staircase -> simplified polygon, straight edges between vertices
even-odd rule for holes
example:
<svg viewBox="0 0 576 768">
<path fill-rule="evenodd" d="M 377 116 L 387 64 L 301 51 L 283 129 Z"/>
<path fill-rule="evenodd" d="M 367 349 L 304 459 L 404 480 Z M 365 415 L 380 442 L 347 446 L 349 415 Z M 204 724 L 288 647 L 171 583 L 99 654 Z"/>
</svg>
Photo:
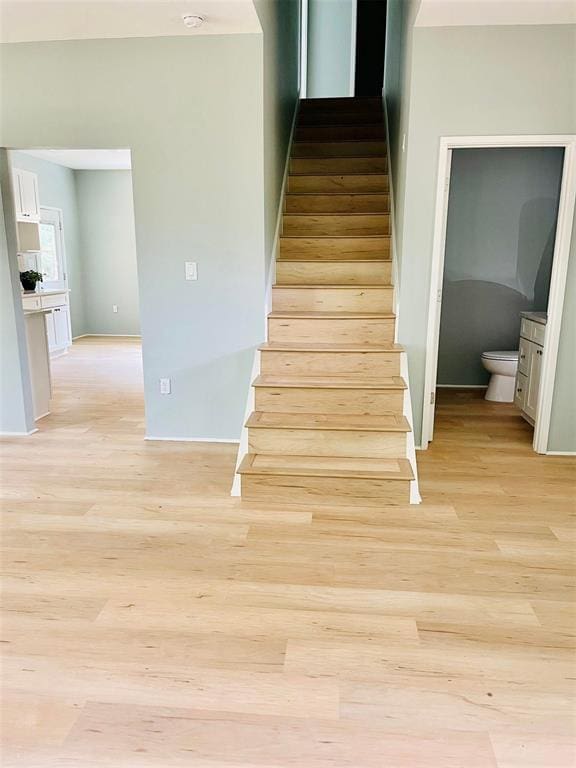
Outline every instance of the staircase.
<svg viewBox="0 0 576 768">
<path fill-rule="evenodd" d="M 292 149 L 271 312 L 268 317 L 268 341 L 260 347 L 261 373 L 255 380 L 255 409 L 247 421 L 249 451 L 240 464 L 242 499 L 284 503 L 379 506 L 409 503 L 413 470 L 407 458 L 407 436 L 411 428 L 403 413 L 406 384 L 400 374 L 400 347 L 396 345 L 390 253 L 390 212 L 385 133 L 380 99 L 319 99 L 302 101 Z"/>
</svg>

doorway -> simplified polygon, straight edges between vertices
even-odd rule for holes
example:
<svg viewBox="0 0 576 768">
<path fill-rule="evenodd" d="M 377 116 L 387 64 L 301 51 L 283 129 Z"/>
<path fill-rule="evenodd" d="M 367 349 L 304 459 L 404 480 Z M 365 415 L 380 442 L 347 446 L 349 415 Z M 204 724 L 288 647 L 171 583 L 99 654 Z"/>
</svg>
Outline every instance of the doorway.
<svg viewBox="0 0 576 768">
<path fill-rule="evenodd" d="M 129 150 L 37 150 L 24 148 L 8 152 L 15 189 L 27 185 L 29 196 L 20 195 L 15 211 L 17 238 L 17 260 L 20 273 L 32 270 L 37 277 L 35 290 L 22 291 L 21 297 L 28 352 L 36 429 L 50 429 L 62 424 L 59 415 L 63 409 L 80 429 L 93 417 L 95 404 L 100 412 L 120 402 L 134 402 L 135 412 L 143 406 L 143 385 L 131 157 Z"/>
<path fill-rule="evenodd" d="M 470 340 L 457 319 L 450 316 L 449 291 L 456 297 L 452 310 L 460 304 L 461 317 L 472 312 L 479 284 L 490 297 L 501 296 L 502 322 L 491 339 L 505 338 L 498 335 L 503 328 L 511 348 L 504 351 L 505 341 L 497 352 L 516 352 L 518 364 L 514 376 L 520 389 L 515 398 L 519 414 L 525 407 L 523 385 L 527 371 L 519 351 L 521 336 L 538 348 L 538 386 L 531 396 L 535 401 L 533 447 L 538 453 L 546 453 L 566 279 L 576 186 L 576 138 L 572 136 L 532 136 L 528 137 L 473 137 L 441 138 L 431 282 L 423 412 L 423 449 L 433 439 L 438 382 L 455 375 L 455 366 L 468 350 Z M 556 164 L 560 173 L 559 194 L 554 212 L 544 205 L 544 200 L 535 198 L 522 208 L 523 220 L 518 219 L 518 252 L 514 267 L 514 285 L 510 285 L 510 276 L 501 254 L 465 254 L 456 270 L 456 277 L 484 276 L 490 279 L 469 281 L 472 285 L 462 287 L 464 280 L 456 280 L 456 289 L 450 282 L 454 275 L 454 236 L 448 233 L 449 211 L 454 209 L 455 176 L 452 172 L 464 161 L 478 162 L 479 156 L 473 153 L 485 150 L 510 150 L 516 148 L 524 151 L 533 149 L 543 157 Z M 551 241 L 542 243 L 541 263 L 535 263 L 533 228 L 538 217 L 552 221 Z M 522 302 L 534 301 L 534 295 L 545 291 L 546 297 L 537 300 L 545 302 L 544 325 L 539 322 L 542 318 L 520 316 Z M 445 346 L 439 366 L 441 327 L 456 340 L 459 350 Z M 466 376 L 477 376 L 483 371 L 475 349 L 473 362 L 468 367 Z M 485 299 L 476 303 L 479 313 L 484 312 L 489 301 Z M 493 265 L 485 275 L 475 274 L 486 268 L 491 259 Z M 474 150 L 468 157 L 456 154 L 461 150 Z M 486 221 L 476 220 L 476 227 L 486 227 Z M 522 231 L 531 235 L 523 240 Z M 513 320 L 514 330 L 507 329 Z M 552 263 L 546 264 L 546 253 Z M 515 317 L 506 317 L 511 311 Z M 455 205 L 462 205 L 462 198 Z"/>
<path fill-rule="evenodd" d="M 382 95 L 384 71 L 387 0 L 357 0 L 356 42 L 355 57 L 355 81 L 354 96 L 359 97 L 373 97 Z"/>
</svg>

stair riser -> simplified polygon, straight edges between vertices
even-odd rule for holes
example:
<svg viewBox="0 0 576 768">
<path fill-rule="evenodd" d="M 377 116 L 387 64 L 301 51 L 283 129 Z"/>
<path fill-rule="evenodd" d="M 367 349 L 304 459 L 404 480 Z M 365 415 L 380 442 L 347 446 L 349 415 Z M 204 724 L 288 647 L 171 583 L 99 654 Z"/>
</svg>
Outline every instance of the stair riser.
<svg viewBox="0 0 576 768">
<path fill-rule="evenodd" d="M 254 501 L 276 502 L 283 504 L 317 504 L 333 506 L 369 506 L 380 507 L 409 504 L 410 494 L 410 480 L 371 480 L 348 478 L 344 479 L 325 477 L 262 476 L 252 475 L 242 477 L 242 499 Z"/>
<path fill-rule="evenodd" d="M 388 175 L 366 174 L 359 174 L 341 175 L 335 174 L 333 175 L 318 175 L 292 176 L 288 178 L 287 191 L 291 193 L 389 193 Z"/>
<path fill-rule="evenodd" d="M 342 237 L 337 238 L 305 237 L 300 238 L 280 237 L 280 258 L 288 260 L 302 258 L 312 260 L 331 259 L 344 257 L 351 260 L 356 259 L 364 260 L 373 258 L 378 259 L 388 259 L 390 255 L 390 239 L 387 235 L 383 237 L 350 238 Z"/>
<path fill-rule="evenodd" d="M 285 213 L 303 213 L 307 214 L 314 213 L 389 213 L 389 196 L 384 194 L 370 194 L 366 195 L 358 194 L 349 195 L 329 194 L 322 195 L 312 194 L 305 194 L 301 195 L 290 195 L 286 196 Z"/>
<path fill-rule="evenodd" d="M 391 263 L 383 261 L 370 263 L 362 262 L 289 262 L 278 261 L 276 265 L 276 282 L 281 285 L 290 285 L 305 284 L 320 285 L 324 284 L 333 285 L 339 284 L 346 285 L 354 284 L 367 285 L 391 285 Z"/>
<path fill-rule="evenodd" d="M 297 128 L 295 135 L 296 141 L 352 141 L 373 140 L 385 142 L 385 129 L 382 123 L 373 125 L 333 125 L 301 126 Z"/>
<path fill-rule="evenodd" d="M 268 318 L 268 341 L 288 342 L 370 344 L 387 345 L 393 344 L 394 337 L 394 319 L 346 319 Z"/>
<path fill-rule="evenodd" d="M 374 235 L 390 235 L 390 219 L 388 214 L 369 214 L 341 215 L 337 214 L 311 215 L 283 214 L 283 236 L 290 237 L 326 236 L 333 237 L 341 236 L 350 237 L 360 237 Z"/>
<path fill-rule="evenodd" d="M 380 122 L 384 125 L 382 112 L 377 110 L 349 111 L 335 111 L 333 108 L 320 111 L 315 111 L 303 112 L 299 115 L 298 122 L 298 127 L 317 125 L 374 125 Z"/>
<path fill-rule="evenodd" d="M 397 458 L 406 456 L 406 433 L 398 432 L 384 432 L 337 430 L 264 429 L 249 428 L 249 450 L 254 453 L 308 456 L 372 458 Z"/>
<path fill-rule="evenodd" d="M 386 144 L 382 141 L 356 141 L 334 142 L 317 142 L 298 142 L 293 144 L 291 155 L 292 158 L 350 157 L 382 157 L 386 156 Z"/>
<path fill-rule="evenodd" d="M 338 288 L 304 288 L 274 287 L 272 293 L 272 306 L 274 311 L 307 311 L 380 312 L 392 312 L 393 289 L 389 287 L 359 288 L 355 289 L 346 287 Z"/>
<path fill-rule="evenodd" d="M 359 378 L 380 376 L 387 377 L 400 375 L 400 355 L 395 352 L 309 352 L 261 351 L 261 373 L 265 375 L 318 376 L 343 375 L 358 375 Z"/>
<path fill-rule="evenodd" d="M 290 159 L 290 174 L 383 174 L 387 173 L 387 162 L 385 157 L 346 157 L 344 158 L 327 158 L 323 159 L 299 158 Z"/>
<path fill-rule="evenodd" d="M 300 112 L 321 108 L 330 107 L 338 109 L 346 109 L 351 107 L 355 110 L 370 108 L 382 109 L 382 98 L 378 96 L 353 96 L 339 97 L 312 97 L 302 99 L 299 104 Z"/>
<path fill-rule="evenodd" d="M 324 389 L 320 388 L 309 389 L 294 387 L 255 387 L 256 410 L 280 413 L 346 414 L 363 415 L 401 415 L 403 407 L 403 390 Z"/>
</svg>

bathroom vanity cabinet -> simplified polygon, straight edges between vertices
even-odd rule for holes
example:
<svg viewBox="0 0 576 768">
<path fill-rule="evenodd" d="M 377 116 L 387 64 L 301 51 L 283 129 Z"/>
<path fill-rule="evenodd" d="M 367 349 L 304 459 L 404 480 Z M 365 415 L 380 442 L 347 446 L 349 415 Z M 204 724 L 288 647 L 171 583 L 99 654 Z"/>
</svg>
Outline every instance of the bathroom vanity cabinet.
<svg viewBox="0 0 576 768">
<path fill-rule="evenodd" d="M 521 411 L 523 416 L 530 424 L 534 425 L 536 417 L 543 353 L 545 341 L 546 323 L 546 313 L 536 312 L 526 312 L 521 314 L 521 322 L 518 365 L 514 402 Z"/>
</svg>

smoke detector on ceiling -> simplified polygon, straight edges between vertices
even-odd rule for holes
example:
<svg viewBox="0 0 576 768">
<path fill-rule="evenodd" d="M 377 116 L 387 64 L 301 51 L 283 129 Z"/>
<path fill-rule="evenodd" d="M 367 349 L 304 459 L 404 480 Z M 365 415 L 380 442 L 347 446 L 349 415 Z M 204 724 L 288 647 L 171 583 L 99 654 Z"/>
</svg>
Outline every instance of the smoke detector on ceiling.
<svg viewBox="0 0 576 768">
<path fill-rule="evenodd" d="M 184 24 L 187 28 L 197 28 L 201 26 L 204 22 L 204 17 L 199 15 L 187 14 L 182 15 L 182 20 Z"/>
</svg>

